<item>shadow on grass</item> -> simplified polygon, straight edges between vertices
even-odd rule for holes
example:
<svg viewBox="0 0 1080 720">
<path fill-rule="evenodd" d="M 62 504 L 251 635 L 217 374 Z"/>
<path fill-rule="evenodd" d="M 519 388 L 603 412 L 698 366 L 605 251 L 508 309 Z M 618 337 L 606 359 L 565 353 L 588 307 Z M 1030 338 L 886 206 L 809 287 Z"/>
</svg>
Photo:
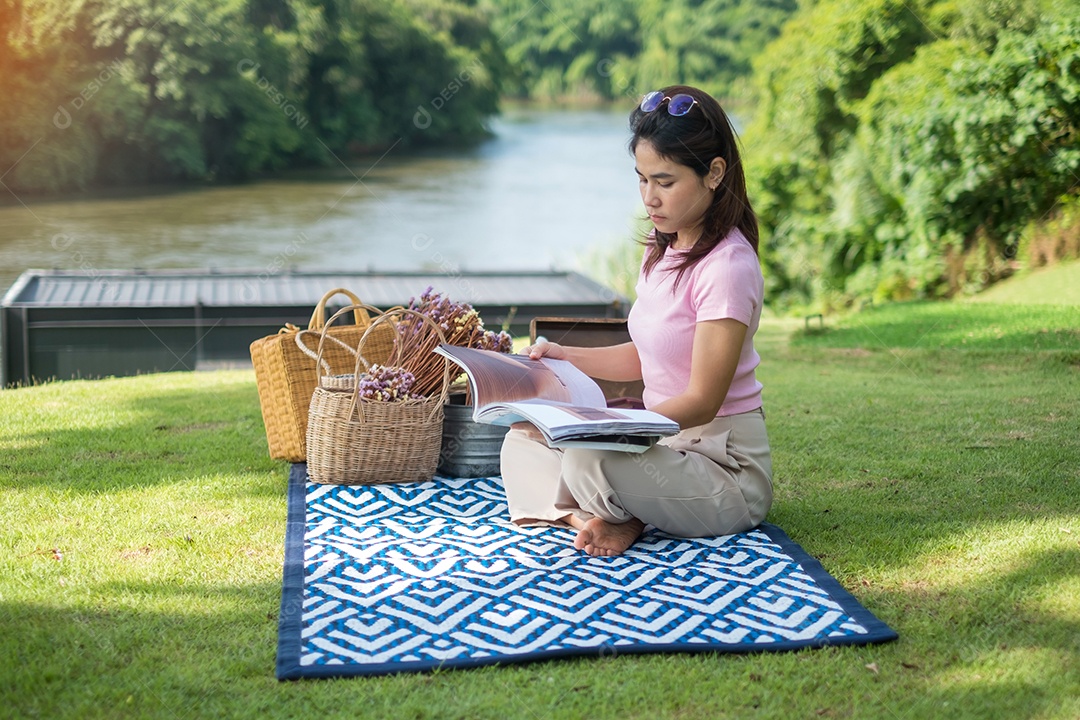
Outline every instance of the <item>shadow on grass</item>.
<svg viewBox="0 0 1080 720">
<path fill-rule="evenodd" d="M 1080 681 L 1080 667 L 1074 663 L 1080 651 L 1080 618 L 1065 612 L 1053 612 L 1040 605 L 1054 605 L 1061 599 L 1053 596 L 1075 578 L 1075 569 L 1080 566 L 1080 548 L 1030 553 L 1008 570 L 986 573 L 982 579 L 941 588 L 933 577 L 909 583 L 900 590 L 865 589 L 859 593 L 902 637 L 895 647 L 897 664 L 919 677 L 926 694 L 901 717 L 935 717 L 960 713 L 967 717 L 1035 718 L 1059 716 Z M 941 653 L 942 631 L 954 642 L 951 655 Z"/>
<path fill-rule="evenodd" d="M 249 492 L 281 494 L 288 471 L 287 464 L 270 460 L 254 381 L 202 386 L 176 387 L 174 378 L 163 379 L 164 387 L 153 387 L 153 379 L 138 379 L 145 387 L 133 392 L 126 380 L 85 381 L 4 392 L 0 399 L 7 401 L 8 425 L 15 427 L 2 438 L 3 455 L 0 459 L 0 489 L 47 487 L 74 493 L 96 493 L 180 482 L 194 477 L 217 473 L 228 474 L 281 475 L 281 490 L 271 488 L 258 481 L 243 485 Z"/>
<path fill-rule="evenodd" d="M 89 607 L 72 608 L 9 602 L 0 603 L 5 630 L 0 643 L 5 705 L 17 717 L 233 717 L 242 709 L 252 715 L 271 715 L 280 710 L 266 693 L 277 684 L 273 674 L 280 587 L 269 584 L 254 586 L 225 585 L 175 586 L 136 583 L 103 585 L 94 592 L 103 599 Z M 181 611 L 159 609 L 183 607 Z M 137 607 L 155 606 L 151 611 Z"/>
<path fill-rule="evenodd" d="M 901 634 L 900 642 L 874 648 L 850 648 L 734 658 L 703 655 L 688 666 L 701 678 L 675 699 L 659 688 L 651 700 L 576 694 L 579 687 L 617 687 L 629 676 L 666 686 L 688 667 L 673 656 L 624 656 L 615 661 L 560 660 L 446 673 L 328 681 L 277 682 L 273 675 L 280 587 L 277 583 L 233 584 L 106 583 L 92 589 L 98 600 L 80 607 L 0 602 L 5 631 L 0 640 L 0 697 L 15 717 L 293 717 L 347 709 L 350 717 L 532 717 L 540 707 L 545 717 L 603 716 L 670 716 L 695 705 L 712 715 L 717 692 L 730 687 L 732 676 L 770 669 L 765 680 L 758 675 L 755 690 L 779 696 L 808 692 L 842 716 L 948 717 L 1025 719 L 1055 716 L 1077 669 L 1048 667 L 1057 658 L 1075 657 L 1080 623 L 1015 601 L 1017 588 L 1043 590 L 1070 578 L 1080 559 L 1080 551 L 1035 553 L 1007 573 L 956 588 L 863 592 Z M 952 656 L 942 650 L 941 630 L 947 628 L 955 643 Z M 869 655 L 881 662 L 880 676 L 861 669 Z M 472 698 L 474 689 L 493 699 L 479 709 Z M 841 695 L 834 692 L 838 679 L 850 683 Z M 895 705 L 901 697 L 917 699 L 909 705 Z M 1014 652 L 1031 654 L 1017 661 Z"/>
</svg>

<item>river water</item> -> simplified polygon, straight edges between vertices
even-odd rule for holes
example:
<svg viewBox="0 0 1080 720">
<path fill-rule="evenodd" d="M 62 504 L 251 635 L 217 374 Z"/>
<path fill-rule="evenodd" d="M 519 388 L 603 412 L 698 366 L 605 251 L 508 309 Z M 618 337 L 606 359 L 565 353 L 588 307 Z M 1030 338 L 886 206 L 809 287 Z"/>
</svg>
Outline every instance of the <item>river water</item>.
<svg viewBox="0 0 1080 720">
<path fill-rule="evenodd" d="M 632 160 L 626 149 L 626 114 L 622 111 L 515 110 L 492 121 L 495 137 L 473 148 L 415 155 L 392 149 L 382 157 L 363 158 L 316 171 L 293 172 L 245 184 L 208 187 L 122 189 L 81 196 L 40 200 L 7 195 L 0 199 L 0 288 L 6 288 L 27 268 L 66 268 L 93 274 L 109 268 L 240 268 L 273 273 L 287 267 L 309 270 L 509 270 L 554 268 L 587 272 L 597 256 L 631 238 L 642 214 Z M 39 145 L 21 161 L 33 162 Z"/>
</svg>

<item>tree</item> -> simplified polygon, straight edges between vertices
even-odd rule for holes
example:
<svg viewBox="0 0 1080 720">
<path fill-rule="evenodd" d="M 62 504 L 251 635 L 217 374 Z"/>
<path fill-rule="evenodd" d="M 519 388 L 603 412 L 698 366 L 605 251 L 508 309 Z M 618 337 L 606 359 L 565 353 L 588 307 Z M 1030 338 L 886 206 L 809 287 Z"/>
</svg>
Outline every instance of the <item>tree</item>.
<svg viewBox="0 0 1080 720">
<path fill-rule="evenodd" d="M 930 3 L 920 6 L 885 0 L 865 4 L 836 0 L 810 7 L 786 25 L 781 36 L 761 57 L 754 76 L 762 99 L 747 138 L 749 175 L 762 228 L 771 297 L 825 306 L 869 298 L 949 295 L 1000 276 L 1023 228 L 1049 211 L 1061 198 L 1076 194 L 1078 85 L 1076 9 L 1048 0 L 1040 5 L 1034 0 L 1007 3 Z"/>
<path fill-rule="evenodd" d="M 97 183 L 248 178 L 265 171 L 310 162 L 337 163 L 337 156 L 392 146 L 474 139 L 484 134 L 483 120 L 495 112 L 505 60 L 482 12 L 457 0 L 412 0 L 405 5 L 363 0 L 184 0 L 0 0 L 4 23 L 0 28 L 0 89 L 9 97 L 26 97 L 25 102 L 0 109 L 0 161 L 11 169 L 4 182 L 21 191 L 52 191 Z"/>
</svg>

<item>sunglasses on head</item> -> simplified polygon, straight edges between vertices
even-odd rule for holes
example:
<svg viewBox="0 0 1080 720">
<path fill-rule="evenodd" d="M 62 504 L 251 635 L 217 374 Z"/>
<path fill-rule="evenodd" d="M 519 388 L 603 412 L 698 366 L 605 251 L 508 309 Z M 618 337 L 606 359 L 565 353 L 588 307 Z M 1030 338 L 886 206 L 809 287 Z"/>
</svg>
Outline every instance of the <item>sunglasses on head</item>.
<svg viewBox="0 0 1080 720">
<path fill-rule="evenodd" d="M 669 97 L 665 96 L 662 91 L 651 91 L 644 96 L 640 104 L 640 110 L 646 113 L 656 110 L 666 101 L 668 102 L 667 108 L 669 115 L 677 117 L 686 115 L 697 102 L 695 98 L 687 94 L 679 94 Z"/>
</svg>

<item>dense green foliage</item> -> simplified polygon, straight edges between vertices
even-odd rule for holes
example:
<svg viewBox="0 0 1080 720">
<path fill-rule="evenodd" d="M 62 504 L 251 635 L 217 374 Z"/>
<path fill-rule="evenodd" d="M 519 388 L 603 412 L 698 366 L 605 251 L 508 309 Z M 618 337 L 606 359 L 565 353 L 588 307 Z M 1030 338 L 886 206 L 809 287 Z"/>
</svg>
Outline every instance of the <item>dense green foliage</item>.
<svg viewBox="0 0 1080 720">
<path fill-rule="evenodd" d="M 773 38 L 797 6 L 795 0 L 553 0 L 485 0 L 494 8 L 493 27 L 515 68 L 518 95 L 559 98 L 577 95 L 606 98 L 639 97 L 644 92 L 677 82 L 696 85 L 724 98 L 741 92 L 740 81 L 749 76 L 752 58 Z"/>
<path fill-rule="evenodd" d="M 586 95 L 592 99 L 631 96 L 674 81 L 693 82 L 726 96 L 749 74 L 751 57 L 775 36 L 796 5 L 794 0 L 753 3 L 746 0 L 549 0 L 410 0 L 388 3 L 371 0 L 63 0 L 0 0 L 0 94 L 21 100 L 0 107 L 0 164 L 7 170 L 2 181 L 15 191 L 52 191 L 115 182 L 240 179 L 287 166 L 332 163 L 357 152 L 477 139 L 485 134 L 484 120 L 496 112 L 499 94 L 544 98 Z"/>
<path fill-rule="evenodd" d="M 780 38 L 759 57 L 756 80 L 762 98 L 747 137 L 752 193 L 764 227 L 772 297 L 795 303 L 811 301 L 827 307 L 856 300 L 944 296 L 980 288 L 1006 274 L 1024 236 L 1038 234 L 1042 221 L 1074 213 L 1080 166 L 1080 13 L 1069 3 L 1048 1 L 932 2 L 828 0 L 803 10 L 786 25 Z"/>
<path fill-rule="evenodd" d="M 625 99 L 673 82 L 696 84 L 726 99 L 754 99 L 739 115 L 753 119 L 744 138 L 750 194 L 761 221 L 769 299 L 775 307 L 837 307 L 865 301 L 949 296 L 976 291 L 1011 273 L 1023 262 L 1034 266 L 1080 255 L 1080 8 L 1068 0 L 766 0 L 406 0 L 390 3 L 368 0 L 0 0 L 0 94 L 16 101 L 0 104 L 0 182 L 13 191 L 51 191 L 117 182 L 235 179 L 296 165 L 333 165 L 358 153 L 479 138 L 500 97 Z"/>
<path fill-rule="evenodd" d="M 8 187 L 47 191 L 111 181 L 241 178 L 285 165 L 316 162 L 327 164 L 356 151 L 473 137 L 483 132 L 482 119 L 495 112 L 506 61 L 486 18 L 471 5 L 455 0 L 411 0 L 400 4 L 371 0 L 199 0 L 0 0 L 0 94 L 19 101 L 0 105 L 0 160 Z"/>
</svg>

